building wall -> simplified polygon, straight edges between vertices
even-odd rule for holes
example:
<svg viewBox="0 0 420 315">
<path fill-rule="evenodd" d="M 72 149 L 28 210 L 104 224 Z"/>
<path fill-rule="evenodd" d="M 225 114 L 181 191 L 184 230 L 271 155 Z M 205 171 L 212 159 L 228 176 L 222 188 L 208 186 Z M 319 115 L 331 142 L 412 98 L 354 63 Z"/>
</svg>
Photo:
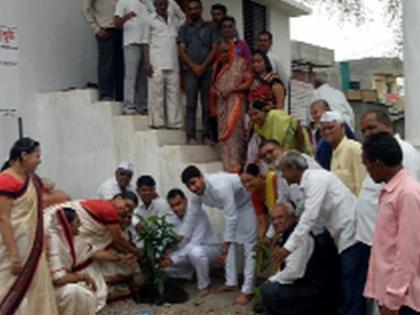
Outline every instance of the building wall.
<svg viewBox="0 0 420 315">
<path fill-rule="evenodd" d="M 29 1 L 1 0 L 0 5 L 0 24 L 16 25 L 19 41 L 19 60 L 17 84 L 19 93 L 17 106 L 19 113 L 23 118 L 25 134 L 29 135 L 33 132 L 36 125 L 32 120 L 36 93 L 40 91 L 55 90 L 71 87 L 82 87 L 89 81 L 96 81 L 96 52 L 94 36 L 84 21 L 81 12 L 81 1 L 68 1 L 46 0 Z M 7 141 L 0 141 L 0 160 L 5 155 L 9 148 L 10 144 L 17 137 L 17 129 L 15 119 L 7 119 L 11 121 L 7 125 L 0 122 L 0 132 Z M 10 80 L 0 72 L 0 84 L 7 84 Z M 8 99 L 1 102 L 8 103 Z"/>
</svg>

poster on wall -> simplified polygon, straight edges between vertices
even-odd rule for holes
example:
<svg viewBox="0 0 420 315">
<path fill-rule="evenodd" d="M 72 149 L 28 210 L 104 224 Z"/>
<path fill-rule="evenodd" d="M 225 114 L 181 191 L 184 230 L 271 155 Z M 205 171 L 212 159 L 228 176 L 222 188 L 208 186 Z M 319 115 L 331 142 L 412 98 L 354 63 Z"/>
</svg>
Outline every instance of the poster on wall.
<svg viewBox="0 0 420 315">
<path fill-rule="evenodd" d="M 19 52 L 18 31 L 16 26 L 3 23 L 0 19 L 0 136 L 0 165 L 8 154 L 8 149 L 19 135 L 19 127 L 18 123 L 19 109 Z"/>
<path fill-rule="evenodd" d="M 18 100 L 18 78 L 19 56 L 18 34 L 16 26 L 10 25 L 5 25 L 0 23 L 0 81 L 8 84 L 0 84 L 0 116 L 16 115 Z"/>
</svg>

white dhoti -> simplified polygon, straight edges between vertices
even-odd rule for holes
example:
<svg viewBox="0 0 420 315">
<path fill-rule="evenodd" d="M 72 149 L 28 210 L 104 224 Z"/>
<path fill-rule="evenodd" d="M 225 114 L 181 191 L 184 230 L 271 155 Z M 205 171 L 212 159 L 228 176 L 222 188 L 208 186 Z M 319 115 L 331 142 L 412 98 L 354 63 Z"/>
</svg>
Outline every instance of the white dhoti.
<svg viewBox="0 0 420 315">
<path fill-rule="evenodd" d="M 162 127 L 166 126 L 170 128 L 181 128 L 183 124 L 183 116 L 181 104 L 180 83 L 179 71 L 169 70 L 160 70 L 156 69 L 153 74 L 148 80 L 148 85 L 149 93 L 148 91 L 149 103 L 149 125 L 156 127 Z M 165 120 L 165 112 L 166 114 L 166 123 Z"/>
<path fill-rule="evenodd" d="M 176 278 L 191 279 L 193 272 L 195 271 L 197 278 L 197 286 L 199 290 L 209 287 L 210 283 L 210 266 L 216 262 L 220 249 L 220 245 L 209 245 L 187 244 L 186 246 L 172 253 L 171 258 L 175 265 L 165 269 L 165 270 L 169 277 Z"/>
<path fill-rule="evenodd" d="M 94 315 L 96 312 L 97 300 L 95 294 L 88 288 L 87 288 L 82 284 L 76 283 L 72 283 L 57 288 L 55 289 L 56 297 L 57 302 L 60 315 Z"/>
</svg>

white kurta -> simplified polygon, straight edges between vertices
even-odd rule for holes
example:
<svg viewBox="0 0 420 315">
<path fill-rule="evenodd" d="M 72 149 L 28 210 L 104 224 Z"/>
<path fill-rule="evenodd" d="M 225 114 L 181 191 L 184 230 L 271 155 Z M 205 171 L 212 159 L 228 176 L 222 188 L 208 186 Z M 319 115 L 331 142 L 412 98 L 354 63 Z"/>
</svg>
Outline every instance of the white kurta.
<svg viewBox="0 0 420 315">
<path fill-rule="evenodd" d="M 304 201 L 304 210 L 294 231 L 289 238 L 284 246 L 289 252 L 295 251 L 302 243 L 304 239 L 311 236 L 308 235 L 315 223 L 323 225 L 330 233 L 340 253 L 354 244 L 355 244 L 355 216 L 356 198 L 340 180 L 333 174 L 325 170 L 316 170 L 308 169 L 303 173 L 300 185 L 303 189 L 305 198 Z"/>
<path fill-rule="evenodd" d="M 139 203 L 137 207 L 134 211 L 134 214 L 132 218 L 132 225 L 135 226 L 140 222 L 139 218 L 136 216 L 138 215 L 146 219 L 152 216 L 156 216 L 163 215 L 169 213 L 170 213 L 169 206 L 165 199 L 161 198 L 155 198 L 148 207 L 146 207 L 141 199 L 140 198 Z"/>
<path fill-rule="evenodd" d="M 114 177 L 107 180 L 103 183 L 102 183 L 98 189 L 98 194 L 99 198 L 109 200 L 113 199 L 114 196 L 122 192 L 115 178 L 116 177 Z M 132 191 L 134 190 L 130 184 L 127 188 L 127 190 Z"/>
<path fill-rule="evenodd" d="M 355 130 L 355 117 L 354 112 L 343 93 L 339 90 L 332 87 L 326 83 L 325 83 L 313 91 L 313 97 L 311 102 L 321 99 L 326 100 L 330 106 L 331 110 L 334 111 L 339 112 L 352 129 Z"/>
<path fill-rule="evenodd" d="M 175 231 L 181 236 L 183 236 L 183 241 L 179 244 L 178 249 L 171 254 L 171 258 L 174 263 L 167 271 L 169 275 L 175 278 L 190 278 L 192 275 L 192 271 L 196 271 L 198 289 L 203 289 L 209 287 L 210 283 L 210 265 L 216 262 L 220 249 L 220 242 L 214 234 L 207 215 L 205 211 L 201 209 L 200 211 L 188 211 L 182 219 L 173 214 L 169 217 L 168 221 L 175 225 Z M 192 229 L 188 228 L 192 225 Z"/>
<path fill-rule="evenodd" d="M 202 196 L 195 195 L 191 200 L 191 206 L 193 211 L 199 211 L 203 204 L 208 206 L 217 208 L 224 211 L 224 230 L 223 237 L 224 241 L 231 243 L 226 260 L 225 270 L 226 276 L 226 284 L 230 286 L 238 286 L 237 263 L 236 265 L 237 251 L 240 244 L 244 249 L 244 281 L 241 291 L 246 294 L 251 294 L 253 289 L 255 272 L 255 262 L 253 258 L 253 252 L 257 236 L 257 223 L 255 211 L 251 199 L 251 195 L 242 184 L 239 176 L 235 174 L 230 174 L 221 172 L 205 176 L 205 190 Z"/>
<path fill-rule="evenodd" d="M 379 197 L 380 192 L 384 184 L 376 184 L 369 175 L 365 179 L 362 186 L 357 203 L 356 212 L 357 223 L 356 232 L 356 239 L 364 244 L 372 246 L 373 234 L 375 226 Z M 403 140 L 397 134 L 395 137 L 400 145 L 403 153 L 403 159 L 402 164 L 415 179 L 420 180 L 420 155 L 416 149 L 409 143 Z"/>
<path fill-rule="evenodd" d="M 285 269 L 280 270 L 268 279 L 272 282 L 277 282 L 281 284 L 293 284 L 297 280 L 301 278 L 305 275 L 306 268 L 309 261 L 313 253 L 314 249 L 314 241 L 313 237 L 308 237 L 303 240 L 301 245 L 285 259 Z"/>
</svg>

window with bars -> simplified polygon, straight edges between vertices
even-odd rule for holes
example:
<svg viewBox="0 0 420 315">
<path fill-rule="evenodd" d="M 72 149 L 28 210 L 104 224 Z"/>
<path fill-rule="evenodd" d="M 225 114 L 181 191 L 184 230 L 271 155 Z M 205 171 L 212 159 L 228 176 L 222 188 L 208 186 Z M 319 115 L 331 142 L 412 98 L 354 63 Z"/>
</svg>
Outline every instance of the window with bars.
<svg viewBox="0 0 420 315">
<path fill-rule="evenodd" d="M 266 6 L 251 0 L 243 0 L 243 7 L 244 29 L 244 38 L 253 50 L 256 48 L 257 37 L 259 32 L 264 30 L 268 30 L 267 25 L 267 10 Z"/>
</svg>

